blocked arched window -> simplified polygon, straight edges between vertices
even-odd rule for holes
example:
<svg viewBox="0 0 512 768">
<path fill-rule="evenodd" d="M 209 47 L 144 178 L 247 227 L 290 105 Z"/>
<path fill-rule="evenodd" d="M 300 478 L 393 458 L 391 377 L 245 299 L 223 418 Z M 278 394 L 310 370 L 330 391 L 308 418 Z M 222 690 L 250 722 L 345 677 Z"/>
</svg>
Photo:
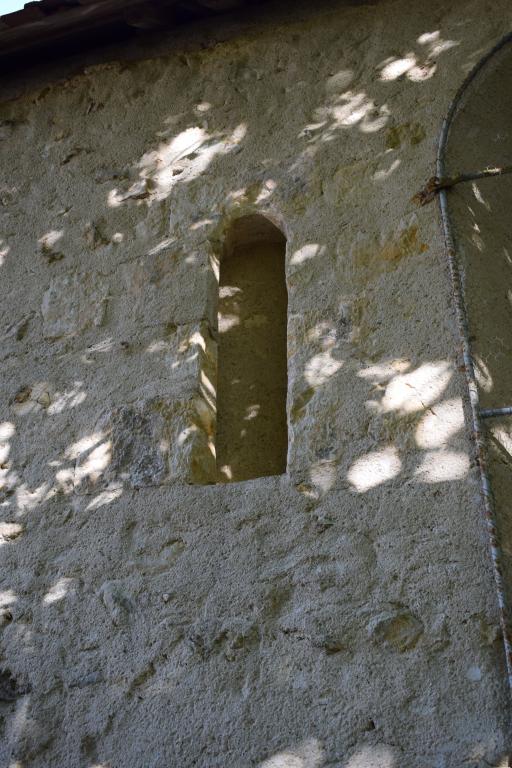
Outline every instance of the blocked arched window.
<svg viewBox="0 0 512 768">
<path fill-rule="evenodd" d="M 260 215 L 249 215 L 236 220 L 229 231 L 220 261 L 218 323 L 217 418 L 216 452 L 219 482 L 229 482 L 284 473 L 286 469 L 287 441 L 286 395 L 287 389 L 287 294 L 285 278 L 285 254 L 286 240 L 283 234 L 272 222 Z"/>
</svg>

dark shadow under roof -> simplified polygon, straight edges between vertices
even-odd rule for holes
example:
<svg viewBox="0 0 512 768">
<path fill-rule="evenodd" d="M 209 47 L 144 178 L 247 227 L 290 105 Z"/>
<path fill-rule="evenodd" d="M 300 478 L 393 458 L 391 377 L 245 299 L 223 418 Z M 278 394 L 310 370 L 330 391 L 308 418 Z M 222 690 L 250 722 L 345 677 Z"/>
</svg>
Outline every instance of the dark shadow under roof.
<svg viewBox="0 0 512 768">
<path fill-rule="evenodd" d="M 42 0 L 27 3 L 23 9 L 0 17 L 0 65 L 3 70 L 34 64 L 38 59 L 46 61 L 64 54 L 75 53 L 104 44 L 121 41 L 148 31 L 156 31 L 180 25 L 201 18 L 212 17 L 237 8 L 262 4 L 266 0 Z"/>
</svg>

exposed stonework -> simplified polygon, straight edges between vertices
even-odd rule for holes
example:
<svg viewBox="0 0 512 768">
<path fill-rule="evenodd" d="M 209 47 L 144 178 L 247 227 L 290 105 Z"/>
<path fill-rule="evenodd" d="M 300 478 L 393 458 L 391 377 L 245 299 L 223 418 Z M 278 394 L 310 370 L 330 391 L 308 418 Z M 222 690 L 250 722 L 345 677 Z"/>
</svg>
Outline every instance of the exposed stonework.
<svg viewBox="0 0 512 768">
<path fill-rule="evenodd" d="M 45 339 L 52 339 L 78 333 L 90 326 L 100 326 L 104 318 L 107 295 L 107 286 L 103 284 L 95 285 L 95 276 L 84 274 L 76 273 L 71 275 L 59 275 L 53 279 L 48 289 L 43 296 L 41 307 L 41 313 L 43 321 L 43 335 Z"/>
<path fill-rule="evenodd" d="M 416 208 L 410 199 L 431 175 L 441 118 L 466 72 L 512 23 L 512 8 L 503 0 L 419 4 L 385 0 L 376 3 L 269 5 L 254 16 L 187 30 L 131 49 L 91 53 L 86 68 L 64 62 L 20 85 L 3 81 L 2 92 L 19 94 L 0 103 L 0 364 L 0 762 L 11 768 L 225 768 L 475 768 L 504 765 L 510 746 L 508 699 L 495 594 L 479 503 L 478 478 L 462 404 L 465 393 L 437 208 Z M 267 217 L 285 232 L 288 299 L 288 459 L 286 475 L 215 485 L 218 259 L 237 218 L 257 213 Z"/>
</svg>

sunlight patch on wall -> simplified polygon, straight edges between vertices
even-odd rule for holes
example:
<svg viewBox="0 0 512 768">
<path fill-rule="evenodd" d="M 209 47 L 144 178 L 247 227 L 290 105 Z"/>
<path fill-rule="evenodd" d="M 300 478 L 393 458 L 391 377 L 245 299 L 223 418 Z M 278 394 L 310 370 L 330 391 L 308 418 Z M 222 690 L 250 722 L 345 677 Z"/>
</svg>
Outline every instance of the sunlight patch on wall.
<svg viewBox="0 0 512 768">
<path fill-rule="evenodd" d="M 2 266 L 6 258 L 10 251 L 10 247 L 6 245 L 4 241 L 0 239 L 0 267 Z"/>
<path fill-rule="evenodd" d="M 15 427 L 13 423 L 9 422 L 2 422 L 0 425 L 0 490 L 7 486 L 8 482 L 8 477 L 12 464 L 8 461 L 11 449 L 10 439 L 15 435 Z"/>
<path fill-rule="evenodd" d="M 412 365 L 409 359 L 397 359 L 389 362 L 374 365 L 366 368 L 357 373 L 359 377 L 373 381 L 375 383 L 383 383 L 397 375 L 408 371 Z"/>
<path fill-rule="evenodd" d="M 22 515 L 38 506 L 38 505 L 45 497 L 49 489 L 49 483 L 44 483 L 33 490 L 29 489 L 26 484 L 20 485 L 16 490 L 16 499 L 18 514 Z"/>
<path fill-rule="evenodd" d="M 105 441 L 92 450 L 84 461 L 75 469 L 75 480 L 79 482 L 87 478 L 93 482 L 97 482 L 111 462 L 112 458 L 112 445 L 110 441 Z"/>
<path fill-rule="evenodd" d="M 95 432 L 77 441 L 69 446 L 64 453 L 65 459 L 76 459 L 83 454 L 89 451 L 100 443 L 106 436 L 104 432 Z"/>
<path fill-rule="evenodd" d="M 473 352 L 474 373 L 478 385 L 484 392 L 488 393 L 492 391 L 494 384 L 490 370 L 484 361 L 477 353 Z"/>
<path fill-rule="evenodd" d="M 426 452 L 421 464 L 415 472 L 415 477 L 425 483 L 435 483 L 460 480 L 467 476 L 469 469 L 469 458 L 466 453 L 446 450 Z"/>
<path fill-rule="evenodd" d="M 318 463 L 313 466 L 310 471 L 310 477 L 311 483 L 319 493 L 321 495 L 325 494 L 334 486 L 336 479 L 336 466 L 334 462 L 326 460 Z"/>
<path fill-rule="evenodd" d="M 0 545 L 6 542 L 15 540 L 25 531 L 24 526 L 18 523 L 10 522 L 0 522 Z"/>
<path fill-rule="evenodd" d="M 394 377 L 387 387 L 382 402 L 382 408 L 383 412 L 396 411 L 402 414 L 412 413 L 422 410 L 431 405 L 440 397 L 446 388 L 452 376 L 451 364 L 445 361 L 438 361 L 423 364 L 414 371 Z"/>
<path fill-rule="evenodd" d="M 43 603 L 50 604 L 60 601 L 64 598 L 75 581 L 74 579 L 64 577 L 59 579 L 48 591 L 43 598 Z"/>
<path fill-rule="evenodd" d="M 92 345 L 87 348 L 87 353 L 105 353 L 110 351 L 113 349 L 114 343 L 112 337 L 108 337 Z M 82 382 L 78 382 L 79 386 Z M 75 381 L 75 386 L 77 383 Z"/>
<path fill-rule="evenodd" d="M 64 234 L 64 230 L 50 230 L 41 237 L 39 238 L 38 243 L 43 250 L 49 250 L 53 248 L 56 244 L 62 238 Z"/>
<path fill-rule="evenodd" d="M 395 159 L 387 169 L 381 169 L 376 171 L 373 175 L 373 179 L 378 182 L 380 181 L 384 181 L 390 177 L 399 167 L 401 164 L 401 159 Z"/>
<path fill-rule="evenodd" d="M 15 435 L 15 425 L 11 422 L 0 422 L 0 441 L 8 440 Z"/>
<path fill-rule="evenodd" d="M 29 386 L 24 387 L 17 392 L 14 399 L 13 408 L 14 413 L 18 416 L 25 416 L 31 413 L 39 411 L 44 408 L 48 408 L 51 402 L 50 389 L 49 383 L 45 381 L 36 382 Z"/>
<path fill-rule="evenodd" d="M 345 768 L 394 768 L 395 764 L 392 748 L 385 745 L 377 746 L 366 746 L 356 752 L 347 762 Z"/>
<path fill-rule="evenodd" d="M 322 255 L 325 251 L 325 247 L 315 243 L 311 243 L 303 246 L 301 248 L 294 252 L 290 260 L 290 265 L 299 265 L 316 257 Z"/>
<path fill-rule="evenodd" d="M 388 63 L 384 65 L 381 71 L 381 80 L 394 80 L 405 74 L 415 66 L 417 60 L 415 54 L 411 53 L 402 58 L 391 59 Z"/>
<path fill-rule="evenodd" d="M 491 427 L 491 433 L 493 437 L 497 442 L 510 457 L 512 457 L 512 435 L 510 432 L 511 427 L 509 425 L 507 430 L 507 427 L 503 425 L 496 425 Z"/>
<path fill-rule="evenodd" d="M 268 179 L 263 182 L 259 193 L 255 201 L 257 205 L 269 199 L 276 189 L 277 183 L 272 179 Z"/>
<path fill-rule="evenodd" d="M 298 137 L 307 137 L 321 128 L 325 129 L 321 135 L 322 140 L 327 141 L 332 140 L 334 131 L 350 128 L 357 125 L 362 133 L 373 133 L 382 129 L 389 120 L 390 112 L 386 103 L 379 107 L 364 91 L 356 92 L 349 90 L 336 97 L 333 104 L 317 108 L 312 116 L 317 123 L 306 126 Z"/>
<path fill-rule="evenodd" d="M 5 469 L 4 465 L 6 464 L 10 451 L 10 444 L 7 442 L 0 442 L 0 469 Z"/>
<path fill-rule="evenodd" d="M 240 123 L 229 133 L 209 134 L 204 128 L 196 126 L 187 128 L 169 141 L 161 143 L 158 148 L 144 154 L 138 164 L 140 178 L 125 191 L 114 188 L 108 194 L 107 202 L 109 207 L 117 207 L 129 200 L 148 200 L 160 201 L 166 199 L 176 184 L 191 181 L 199 177 L 208 167 L 214 158 L 220 154 L 227 154 L 240 145 L 246 134 L 248 126 L 244 123 Z"/>
<path fill-rule="evenodd" d="M 48 408 L 48 414 L 53 415 L 58 414 L 62 412 L 66 409 L 74 408 L 80 405 L 86 400 L 87 396 L 86 392 L 83 389 L 83 382 L 75 382 L 73 387 L 69 390 L 62 392 L 56 392 L 53 396 L 52 401 Z"/>
<path fill-rule="evenodd" d="M 401 462 L 399 458 L 397 450 L 392 445 L 385 448 L 369 453 L 361 457 L 354 462 L 347 473 L 347 477 L 354 490 L 361 494 L 397 476 L 401 469 Z"/>
<path fill-rule="evenodd" d="M 0 607 L 7 607 L 18 601 L 18 599 L 16 595 L 12 589 L 8 589 L 0 591 Z"/>
<path fill-rule="evenodd" d="M 462 402 L 461 398 L 455 398 L 434 405 L 426 415 L 421 420 L 416 430 L 416 442 L 419 447 L 425 449 L 440 448 L 446 445 L 450 439 L 464 427 L 464 418 Z"/>
<path fill-rule="evenodd" d="M 489 202 L 485 200 L 482 193 L 480 188 L 476 182 L 472 182 L 472 189 L 475 199 L 489 211 L 491 211 L 491 206 Z"/>
<path fill-rule="evenodd" d="M 259 768 L 321 768 L 325 757 L 325 753 L 320 743 L 317 739 L 312 738 L 297 746 L 278 753 L 261 763 Z"/>
<path fill-rule="evenodd" d="M 342 366 L 344 362 L 332 358 L 330 352 L 323 352 L 312 357 L 305 366 L 304 377 L 310 386 L 314 387 L 318 387 L 326 383 Z"/>
<path fill-rule="evenodd" d="M 404 76 L 412 82 L 420 82 L 432 78 L 437 70 L 437 60 L 442 53 L 460 45 L 459 41 L 442 39 L 439 30 L 422 34 L 417 38 L 417 42 L 426 49 L 425 53 L 417 54 L 413 51 L 406 52 L 402 57 L 389 57 L 379 65 L 381 81 L 394 81 Z"/>
<path fill-rule="evenodd" d="M 98 494 L 86 507 L 86 511 L 94 510 L 111 503 L 121 496 L 123 491 L 121 483 L 115 483 L 108 489 Z"/>
</svg>

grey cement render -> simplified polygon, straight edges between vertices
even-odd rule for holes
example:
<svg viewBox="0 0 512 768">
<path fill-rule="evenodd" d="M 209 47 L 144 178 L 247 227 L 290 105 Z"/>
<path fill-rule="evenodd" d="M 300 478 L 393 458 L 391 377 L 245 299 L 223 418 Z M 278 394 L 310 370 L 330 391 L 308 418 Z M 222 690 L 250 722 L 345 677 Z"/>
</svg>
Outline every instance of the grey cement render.
<svg viewBox="0 0 512 768">
<path fill-rule="evenodd" d="M 437 136 L 445 109 L 472 65 L 511 27 L 512 7 L 502 0 L 417 3 L 387 0 L 372 5 L 279 5 L 237 21 L 225 20 L 211 35 L 205 25 L 164 38 L 154 50 L 108 51 L 100 62 L 63 64 L 3 83 L 0 121 L 1 403 L 0 760 L 8 768 L 439 768 L 505 766 L 510 746 L 509 709 L 496 600 L 479 498 L 478 475 L 464 409 L 465 391 L 437 206 L 416 209 L 410 199 L 433 173 Z M 261 213 L 280 226 L 287 236 L 289 466 L 282 476 L 216 486 L 214 450 L 218 260 L 226 233 L 238 216 Z M 460 161 L 489 161 L 475 150 Z"/>
</svg>

